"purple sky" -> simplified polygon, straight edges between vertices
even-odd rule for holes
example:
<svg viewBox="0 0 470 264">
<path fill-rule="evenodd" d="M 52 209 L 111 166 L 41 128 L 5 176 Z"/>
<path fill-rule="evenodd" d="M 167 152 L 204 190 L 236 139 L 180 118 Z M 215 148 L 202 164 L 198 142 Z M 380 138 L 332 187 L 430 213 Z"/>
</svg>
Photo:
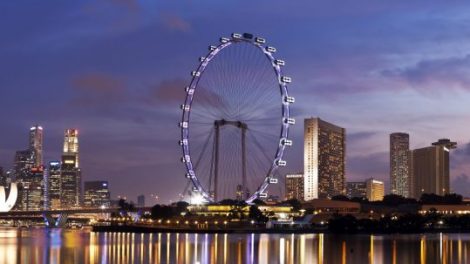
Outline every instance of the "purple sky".
<svg viewBox="0 0 470 264">
<path fill-rule="evenodd" d="M 366 1 L 271 1 L 152 1 L 111 0 L 105 1 L 5 1 L 0 2 L 0 125 L 0 166 L 11 167 L 15 151 L 26 148 L 28 128 L 36 122 L 45 128 L 45 160 L 59 159 L 64 129 L 74 127 L 80 130 L 81 162 L 84 180 L 101 179 L 109 180 L 113 197 L 122 194 L 134 200 L 138 194 L 158 194 L 163 202 L 176 199 L 185 186 L 184 169 L 178 159 L 181 154 L 177 143 L 179 135 L 177 124 L 183 99 L 183 87 L 190 82 L 189 72 L 197 66 L 197 58 L 206 53 L 208 44 L 217 44 L 219 36 L 228 36 L 232 32 L 250 32 L 264 37 L 279 50 L 276 55 L 286 60 L 286 71 L 294 80 L 289 90 L 297 100 L 293 112 L 299 123 L 293 129 L 294 145 L 287 155 L 289 166 L 285 171 L 302 171 L 302 117 L 317 116 L 347 128 L 347 180 L 354 180 L 374 177 L 388 182 L 388 134 L 397 131 L 409 132 L 412 148 L 424 147 L 442 137 L 449 137 L 460 145 L 452 154 L 451 189 L 470 196 L 470 127 L 470 27 L 470 5 L 463 2 L 450 4 L 444 1 Z"/>
</svg>

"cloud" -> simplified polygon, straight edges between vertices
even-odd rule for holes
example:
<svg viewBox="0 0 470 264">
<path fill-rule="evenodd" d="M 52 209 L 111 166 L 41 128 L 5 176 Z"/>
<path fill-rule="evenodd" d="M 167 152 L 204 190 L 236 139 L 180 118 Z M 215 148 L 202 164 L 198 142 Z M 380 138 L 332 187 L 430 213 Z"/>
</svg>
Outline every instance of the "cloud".
<svg viewBox="0 0 470 264">
<path fill-rule="evenodd" d="M 470 54 L 463 57 L 453 57 L 429 60 L 423 60 L 410 67 L 393 69 L 394 70 L 386 70 L 382 72 L 383 76 L 394 78 L 398 80 L 402 80 L 407 82 L 415 88 L 431 88 L 450 89 L 448 88 L 470 90 Z"/>
<path fill-rule="evenodd" d="M 361 132 L 351 133 L 347 134 L 347 140 L 348 142 L 355 141 L 360 141 L 364 140 L 369 139 L 377 134 L 377 132 L 367 131 L 363 131 Z"/>
<path fill-rule="evenodd" d="M 387 178 L 389 165 L 389 152 L 377 152 L 369 155 L 357 156 L 350 157 L 346 162 L 347 166 L 346 170 L 348 175 L 348 181 L 350 178 L 357 179 L 363 179 L 372 177 L 383 180 Z"/>
<path fill-rule="evenodd" d="M 74 78 L 71 82 L 75 92 L 76 97 L 74 98 L 74 102 L 81 104 L 92 105 L 109 105 L 115 103 L 124 101 L 127 95 L 126 90 L 126 84 L 123 80 L 111 75 L 100 73 L 90 73 Z"/>
<path fill-rule="evenodd" d="M 171 79 L 162 81 L 158 84 L 151 88 L 150 95 L 147 100 L 152 103 L 158 102 L 159 103 L 183 103 L 185 96 L 185 88 L 189 83 L 188 81 L 180 78 L 175 79 Z"/>
<path fill-rule="evenodd" d="M 162 21 L 165 26 L 169 29 L 184 32 L 189 32 L 191 29 L 191 25 L 181 17 L 173 13 L 165 13 L 163 14 L 162 15 Z"/>
<path fill-rule="evenodd" d="M 452 180 L 451 184 L 451 188 L 453 192 L 460 194 L 467 197 L 470 196 L 470 180 L 469 176 L 465 174 L 462 174 Z"/>
</svg>

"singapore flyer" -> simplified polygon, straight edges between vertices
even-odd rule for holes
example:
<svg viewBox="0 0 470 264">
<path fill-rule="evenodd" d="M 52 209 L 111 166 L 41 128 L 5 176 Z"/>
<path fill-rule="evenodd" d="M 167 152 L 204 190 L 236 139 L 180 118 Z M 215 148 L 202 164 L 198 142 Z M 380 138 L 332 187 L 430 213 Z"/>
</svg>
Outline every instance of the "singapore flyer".
<svg viewBox="0 0 470 264">
<path fill-rule="evenodd" d="M 221 37 L 219 45 L 209 47 L 209 53 L 199 59 L 199 66 L 191 72 L 192 80 L 185 89 L 186 95 L 184 102 L 181 106 L 182 111 L 180 144 L 182 148 L 183 155 L 181 159 L 186 169 L 186 177 L 191 181 L 192 191 L 197 193 L 206 202 L 215 202 L 225 199 L 236 199 L 251 203 L 256 199 L 266 197 L 268 185 L 278 183 L 276 172 L 279 166 L 286 166 L 286 161 L 282 159 L 286 148 L 292 145 L 289 135 L 289 126 L 295 124 L 295 120 L 290 117 L 290 105 L 296 100 L 288 94 L 288 84 L 292 82 L 290 77 L 283 75 L 282 69 L 287 62 L 275 57 L 276 48 L 268 45 L 266 39 L 246 33 L 242 34 L 233 33 L 230 38 Z"/>
</svg>

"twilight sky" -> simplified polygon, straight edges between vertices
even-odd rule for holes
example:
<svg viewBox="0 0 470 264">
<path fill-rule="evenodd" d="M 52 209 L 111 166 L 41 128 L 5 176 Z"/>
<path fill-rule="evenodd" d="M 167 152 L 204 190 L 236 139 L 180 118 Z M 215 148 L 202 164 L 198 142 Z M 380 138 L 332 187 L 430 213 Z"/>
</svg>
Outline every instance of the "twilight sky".
<svg viewBox="0 0 470 264">
<path fill-rule="evenodd" d="M 293 129 L 294 145 L 287 155 L 288 166 L 283 172 L 302 171 L 302 117 L 318 116 L 347 129 L 347 181 L 373 177 L 389 182 L 388 133 L 401 131 L 410 133 L 412 148 L 424 147 L 442 137 L 447 137 L 459 143 L 451 158 L 451 189 L 470 197 L 470 4 L 464 2 L 424 1 L 309 1 L 141 1 L 135 0 L 59 1 L 1 1 L 0 6 L 0 166 L 11 168 L 15 151 L 26 148 L 28 128 L 37 123 L 45 128 L 45 161 L 60 158 L 63 130 L 77 127 L 80 131 L 80 154 L 84 180 L 103 179 L 110 181 L 112 196 L 123 195 L 135 200 L 137 195 L 146 193 L 148 202 L 152 193 L 158 194 L 161 202 L 174 201 L 185 186 L 184 169 L 179 160 L 180 155 L 178 122 L 180 113 L 179 106 L 184 100 L 183 87 L 190 82 L 190 73 L 197 65 L 197 58 L 207 53 L 207 45 L 217 44 L 220 36 L 229 36 L 231 32 L 249 32 L 265 37 L 270 45 L 278 49 L 277 56 L 287 60 L 285 71 L 294 79 L 289 91 L 297 99 L 293 111 L 299 123 Z"/>
</svg>

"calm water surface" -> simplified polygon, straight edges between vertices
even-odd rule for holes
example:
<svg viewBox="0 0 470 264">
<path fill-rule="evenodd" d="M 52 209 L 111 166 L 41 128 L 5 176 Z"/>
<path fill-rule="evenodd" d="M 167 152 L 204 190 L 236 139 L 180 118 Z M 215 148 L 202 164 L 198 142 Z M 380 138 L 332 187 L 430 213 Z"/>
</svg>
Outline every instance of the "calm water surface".
<svg viewBox="0 0 470 264">
<path fill-rule="evenodd" d="M 395 263 L 399 264 L 412 263 L 470 263 L 470 234 L 382 235 L 349 235 L 311 234 L 307 235 L 275 234 L 172 234 L 165 233 L 145 234 L 117 233 L 95 233 L 85 230 L 37 229 L 15 229 L 0 229 L 0 263 L 287 263 Z"/>
</svg>

